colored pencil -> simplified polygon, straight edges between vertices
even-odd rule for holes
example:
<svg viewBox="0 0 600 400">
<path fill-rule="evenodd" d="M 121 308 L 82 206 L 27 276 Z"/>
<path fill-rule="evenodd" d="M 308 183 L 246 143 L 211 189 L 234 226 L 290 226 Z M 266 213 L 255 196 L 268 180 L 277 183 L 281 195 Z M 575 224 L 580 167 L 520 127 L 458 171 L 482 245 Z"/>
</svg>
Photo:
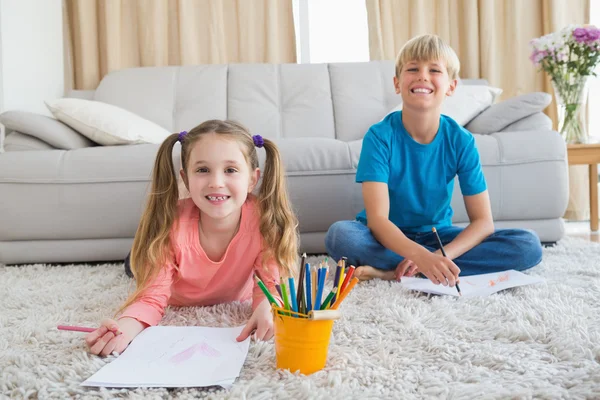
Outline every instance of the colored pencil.
<svg viewBox="0 0 600 400">
<path fill-rule="evenodd" d="M 305 286 L 306 304 L 306 311 L 307 313 L 312 310 L 312 303 L 311 298 L 312 296 L 311 277 L 310 263 L 306 263 L 305 268 L 306 288 Z"/>
<path fill-rule="evenodd" d="M 288 297 L 286 286 L 283 280 L 285 278 L 281 278 L 281 284 L 280 284 L 283 297 L 284 306 L 286 310 L 290 310 L 290 306 L 289 302 Z"/>
<path fill-rule="evenodd" d="M 344 291 L 330 308 L 334 310 L 338 308 L 339 306 L 358 282 L 359 282 L 359 279 L 355 277 L 356 278 L 353 278 Z"/>
<path fill-rule="evenodd" d="M 297 298 L 297 302 L 299 309 L 300 313 L 307 313 L 306 306 L 306 302 L 304 296 L 304 290 L 303 286 L 304 286 L 305 263 L 307 255 L 303 252 L 301 259 L 298 286 Z"/>
<path fill-rule="evenodd" d="M 313 266 L 311 270 L 312 293 L 312 301 L 313 309 L 317 310 L 316 301 L 316 295 L 318 283 L 318 279 L 317 270 L 316 266 Z"/>
<path fill-rule="evenodd" d="M 268 290 L 264 284 L 257 275 L 254 275 L 255 282 L 256 282 L 259 287 L 263 292 L 270 303 L 278 307 L 278 305 L 275 299 L 272 295 Z"/>
<path fill-rule="evenodd" d="M 335 295 L 337 291 L 337 287 L 334 286 L 329 294 L 321 305 L 320 310 L 324 310 L 327 309 L 328 304 L 332 301 L 332 299 Z"/>
<path fill-rule="evenodd" d="M 447 257 L 443 245 L 435 227 L 432 227 L 432 230 L 435 235 L 441 251 L 444 257 Z M 459 286 L 458 283 L 455 283 L 455 286 L 460 296 L 462 296 L 462 294 Z"/>
<path fill-rule="evenodd" d="M 98 328 L 93 328 L 78 326 L 59 325 L 57 328 L 59 330 L 73 331 L 84 332 L 92 332 L 96 330 Z"/>
<path fill-rule="evenodd" d="M 343 289 L 342 284 L 344 280 L 345 270 L 345 260 L 342 260 L 342 266 L 341 268 L 339 277 L 337 282 L 336 283 L 338 287 L 338 291 L 336 295 L 336 299 L 341 295 L 342 289 Z"/>
<path fill-rule="evenodd" d="M 292 305 L 292 309 L 294 312 L 298 312 L 298 307 L 297 302 L 295 284 L 294 279 L 295 278 L 291 277 L 288 280 L 290 293 L 290 297 Z"/>
<path fill-rule="evenodd" d="M 315 304 L 315 310 L 319 310 L 320 309 L 323 291 L 325 284 L 325 278 L 326 272 L 325 268 L 320 268 L 318 271 L 318 283 L 316 299 Z"/>
<path fill-rule="evenodd" d="M 275 282 L 275 287 L 278 293 L 282 300 L 283 300 L 283 295 L 281 289 L 280 284 Z"/>
<path fill-rule="evenodd" d="M 342 260 L 340 259 L 337 264 L 336 270 L 333 282 L 333 286 L 337 289 L 339 288 L 338 284 L 341 270 L 342 267 L 341 266 Z M 335 297 L 335 294 L 332 300 L 332 303 L 335 302 L 336 295 Z"/>
<path fill-rule="evenodd" d="M 353 275 L 354 271 L 355 271 L 355 267 L 351 265 L 348 269 L 348 273 L 345 275 L 344 282 L 343 280 L 341 291 L 343 292 L 348 284 Z"/>
</svg>

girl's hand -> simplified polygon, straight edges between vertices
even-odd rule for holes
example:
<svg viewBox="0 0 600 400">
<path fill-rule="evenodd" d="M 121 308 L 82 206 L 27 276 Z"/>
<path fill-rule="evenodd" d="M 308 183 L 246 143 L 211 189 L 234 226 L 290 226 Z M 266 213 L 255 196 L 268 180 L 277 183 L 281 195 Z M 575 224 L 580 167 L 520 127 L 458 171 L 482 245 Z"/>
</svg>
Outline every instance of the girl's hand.
<svg viewBox="0 0 600 400">
<path fill-rule="evenodd" d="M 93 332 L 88 333 L 85 337 L 86 343 L 90 350 L 90 353 L 98 355 L 106 356 L 115 352 L 121 354 L 137 334 L 143 330 L 145 326 L 137 320 L 130 318 L 121 318 L 118 322 L 111 319 L 106 319 L 101 322 L 101 326 Z"/>
<path fill-rule="evenodd" d="M 449 286 L 453 287 L 458 281 L 460 270 L 456 264 L 451 259 L 439 254 L 429 252 L 426 250 L 416 257 L 415 262 L 418 266 L 418 271 L 424 275 L 437 285 L 441 284 L 445 286 Z"/>
<path fill-rule="evenodd" d="M 255 331 L 254 338 L 257 340 L 270 340 L 273 336 L 273 318 L 271 312 L 271 306 L 268 300 L 264 299 L 255 310 L 244 328 L 236 340 L 239 342 L 243 341 Z"/>
<path fill-rule="evenodd" d="M 417 271 L 418 267 L 413 261 L 408 259 L 404 259 L 404 260 L 400 262 L 396 268 L 395 273 L 395 278 L 398 282 L 404 276 L 412 277 Z"/>
</svg>

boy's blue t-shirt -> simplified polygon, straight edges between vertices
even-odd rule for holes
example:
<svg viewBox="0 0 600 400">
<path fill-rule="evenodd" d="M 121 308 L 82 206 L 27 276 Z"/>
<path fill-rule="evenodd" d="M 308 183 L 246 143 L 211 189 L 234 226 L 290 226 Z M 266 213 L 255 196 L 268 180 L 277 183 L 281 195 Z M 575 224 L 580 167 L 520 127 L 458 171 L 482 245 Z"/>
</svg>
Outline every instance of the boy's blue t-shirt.
<svg viewBox="0 0 600 400">
<path fill-rule="evenodd" d="M 439 129 L 432 142 L 428 144 L 421 144 L 415 141 L 404 128 L 402 121 L 402 112 L 398 111 L 388 115 L 380 122 L 372 126 L 364 137 L 355 181 L 359 183 L 370 181 L 387 183 L 390 203 L 389 219 L 403 231 L 411 233 L 431 231 L 432 227 L 440 228 L 450 226 L 453 213 L 450 204 L 454 186 L 454 178 L 458 174 L 460 187 L 463 195 L 474 195 L 483 192 L 487 187 L 473 135 L 447 116 L 441 114 Z M 366 211 L 362 210 L 355 218 L 365 224 L 367 223 Z"/>
</svg>

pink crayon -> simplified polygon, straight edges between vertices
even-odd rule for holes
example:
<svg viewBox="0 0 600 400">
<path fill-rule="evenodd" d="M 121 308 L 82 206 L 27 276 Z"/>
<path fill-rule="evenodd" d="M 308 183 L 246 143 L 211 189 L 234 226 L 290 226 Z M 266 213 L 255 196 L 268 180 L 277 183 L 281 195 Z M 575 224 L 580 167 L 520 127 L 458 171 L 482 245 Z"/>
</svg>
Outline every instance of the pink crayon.
<svg viewBox="0 0 600 400">
<path fill-rule="evenodd" d="M 75 326 L 60 325 L 56 327 L 59 330 L 75 331 L 82 332 L 92 332 L 96 330 L 96 328 L 89 328 L 87 327 Z"/>
</svg>

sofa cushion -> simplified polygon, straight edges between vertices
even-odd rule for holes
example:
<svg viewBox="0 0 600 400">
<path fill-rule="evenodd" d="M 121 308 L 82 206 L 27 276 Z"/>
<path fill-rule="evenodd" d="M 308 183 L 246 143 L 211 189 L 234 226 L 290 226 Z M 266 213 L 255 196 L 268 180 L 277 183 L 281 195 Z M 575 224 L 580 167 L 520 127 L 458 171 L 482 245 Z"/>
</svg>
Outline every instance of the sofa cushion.
<svg viewBox="0 0 600 400">
<path fill-rule="evenodd" d="M 335 139 L 320 138 L 300 139 L 275 139 L 274 142 L 278 147 L 284 162 L 286 172 L 289 176 L 300 175 L 330 175 L 342 172 L 350 172 L 354 173 L 351 155 L 349 148 L 348 143 Z M 259 165 L 264 170 L 265 155 L 265 151 L 259 150 Z"/>
<path fill-rule="evenodd" d="M 398 103 L 401 99 L 394 91 L 393 83 L 394 69 L 394 63 L 389 61 L 374 61 L 361 63 L 335 63 L 329 64 L 329 69 L 335 126 L 336 138 L 341 140 L 348 141 L 362 139 L 371 125 L 378 122 L 384 114 Z"/>
<path fill-rule="evenodd" d="M 79 133 L 63 123 L 53 118 L 45 116 L 40 114 L 17 110 L 13 111 L 6 111 L 0 115 L 0 121 L 7 129 L 7 131 L 15 131 L 20 132 L 47 143 L 54 148 L 64 149 L 68 150 L 89 147 L 94 145 L 94 143 Z"/>
<path fill-rule="evenodd" d="M 64 98 L 45 103 L 55 117 L 79 132 L 86 137 L 99 144 L 104 145 L 136 144 L 147 143 L 160 143 L 171 133 L 154 123 L 124 109 L 102 102 L 71 98 Z"/>
<path fill-rule="evenodd" d="M 4 145 L 4 151 L 24 151 L 47 150 L 54 150 L 55 148 L 50 145 L 46 142 L 25 134 L 18 132 L 13 131 L 8 134 L 4 140 L 3 147 Z"/>
<path fill-rule="evenodd" d="M 506 131 L 536 130 L 546 130 L 551 131 L 553 126 L 552 120 L 544 113 L 540 112 L 528 116 L 510 124 L 502 129 L 501 132 Z"/>
<path fill-rule="evenodd" d="M 473 133 L 489 134 L 501 131 L 507 126 L 530 115 L 543 111 L 549 105 L 552 100 L 552 95 L 542 92 L 535 92 L 513 97 L 493 105 L 484 111 L 467 124 L 466 128 Z"/>
</svg>

